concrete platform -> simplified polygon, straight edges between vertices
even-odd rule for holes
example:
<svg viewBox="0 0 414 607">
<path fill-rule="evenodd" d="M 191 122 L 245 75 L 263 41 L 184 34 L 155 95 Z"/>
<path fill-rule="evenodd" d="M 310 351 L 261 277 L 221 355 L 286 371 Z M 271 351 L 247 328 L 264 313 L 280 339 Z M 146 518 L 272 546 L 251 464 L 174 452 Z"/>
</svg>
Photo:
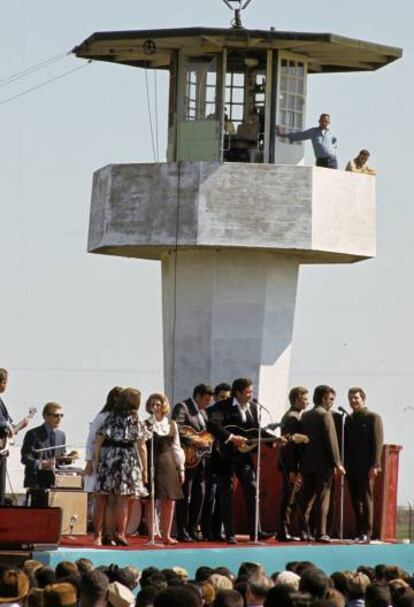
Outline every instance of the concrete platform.
<svg viewBox="0 0 414 607">
<path fill-rule="evenodd" d="M 94 174 L 88 248 L 89 252 L 153 259 L 161 259 L 172 249 L 205 248 L 276 252 L 293 255 L 302 263 L 347 263 L 375 256 L 375 179 L 369 176 L 315 167 L 240 163 L 198 162 L 177 163 L 110 165 L 99 170 Z"/>
</svg>

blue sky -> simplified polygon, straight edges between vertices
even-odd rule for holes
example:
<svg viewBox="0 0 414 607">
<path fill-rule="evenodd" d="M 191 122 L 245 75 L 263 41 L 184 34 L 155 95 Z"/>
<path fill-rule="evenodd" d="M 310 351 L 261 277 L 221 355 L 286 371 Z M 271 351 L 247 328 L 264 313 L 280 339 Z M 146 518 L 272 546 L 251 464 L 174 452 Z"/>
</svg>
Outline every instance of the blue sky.
<svg viewBox="0 0 414 607">
<path fill-rule="evenodd" d="M 92 171 L 112 162 L 151 162 L 152 152 L 143 71 L 97 63 L 88 65 L 70 56 L 8 87 L 1 83 L 5 77 L 70 49 L 95 31 L 190 26 L 228 26 L 231 15 L 221 0 L 202 2 L 154 0 L 150 2 L 93 0 L 51 1 L 2 0 L 0 11 L 0 162 L 2 177 L 0 184 L 0 258 L 2 330 L 0 344 L 0 365 L 11 369 L 7 402 L 17 420 L 29 405 L 56 399 L 66 407 L 66 432 L 76 444 L 85 439 L 87 424 L 101 405 L 109 388 L 116 384 L 138 386 L 145 395 L 162 386 L 161 281 L 159 263 L 87 255 L 86 250 Z M 350 266 L 305 266 L 300 271 L 290 384 L 331 383 L 338 391 L 338 403 L 346 406 L 346 389 L 358 383 L 366 388 L 370 406 L 384 417 L 387 442 L 403 445 L 400 482 L 400 503 L 414 496 L 412 431 L 414 415 L 412 342 L 414 298 L 411 276 L 413 217 L 411 174 L 414 165 L 411 137 L 414 5 L 407 1 L 396 4 L 381 0 L 323 0 L 287 2 L 271 0 L 253 0 L 244 16 L 245 26 L 297 31 L 331 32 L 405 48 L 403 60 L 375 73 L 312 76 L 309 82 L 307 121 L 311 127 L 322 110 L 330 112 L 339 143 L 339 157 L 342 167 L 362 146 L 372 150 L 372 164 L 378 168 L 377 199 L 378 250 L 376 259 Z M 2 104 L 9 97 L 83 64 L 85 68 L 19 99 Z M 159 76 L 160 148 L 165 150 L 166 78 Z M 312 163 L 312 153 L 308 149 L 307 162 Z"/>
</svg>

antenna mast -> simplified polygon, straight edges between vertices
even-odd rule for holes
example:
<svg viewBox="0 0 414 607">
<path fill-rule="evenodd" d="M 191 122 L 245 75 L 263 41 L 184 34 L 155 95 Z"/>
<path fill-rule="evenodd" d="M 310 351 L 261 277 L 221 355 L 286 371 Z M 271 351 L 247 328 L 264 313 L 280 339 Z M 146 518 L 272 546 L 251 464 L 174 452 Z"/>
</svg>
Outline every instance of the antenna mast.
<svg viewBox="0 0 414 607">
<path fill-rule="evenodd" d="M 247 8 L 247 7 L 251 2 L 253 0 L 245 0 L 243 3 L 243 0 L 222 0 L 230 10 L 234 11 L 234 18 L 231 23 L 232 27 L 235 29 L 244 29 L 241 21 L 241 11 Z"/>
</svg>

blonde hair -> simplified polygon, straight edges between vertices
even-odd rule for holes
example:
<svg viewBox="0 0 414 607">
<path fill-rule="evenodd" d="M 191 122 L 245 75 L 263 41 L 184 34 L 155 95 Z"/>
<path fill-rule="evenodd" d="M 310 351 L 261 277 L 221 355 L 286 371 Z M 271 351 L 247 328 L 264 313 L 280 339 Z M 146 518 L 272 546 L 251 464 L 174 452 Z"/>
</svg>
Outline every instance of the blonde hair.
<svg viewBox="0 0 414 607">
<path fill-rule="evenodd" d="M 216 595 L 220 592 L 225 590 L 229 590 L 233 589 L 233 584 L 231 580 L 225 576 L 220 574 L 214 573 L 209 577 L 207 581 L 212 585 L 215 591 Z"/>
<path fill-rule="evenodd" d="M 152 413 L 151 405 L 154 400 L 158 400 L 162 402 L 162 411 L 163 415 L 167 415 L 170 411 L 170 404 L 168 399 L 166 395 L 159 392 L 150 394 L 146 402 L 145 408 L 148 413 Z"/>
</svg>

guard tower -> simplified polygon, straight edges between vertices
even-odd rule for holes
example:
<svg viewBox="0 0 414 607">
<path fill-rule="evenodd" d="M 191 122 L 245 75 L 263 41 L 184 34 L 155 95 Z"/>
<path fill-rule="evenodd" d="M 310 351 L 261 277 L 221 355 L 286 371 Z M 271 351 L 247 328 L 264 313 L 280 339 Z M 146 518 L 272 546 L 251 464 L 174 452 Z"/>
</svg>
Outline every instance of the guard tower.
<svg viewBox="0 0 414 607">
<path fill-rule="evenodd" d="M 162 270 L 165 391 L 173 402 L 185 398 L 200 381 L 230 381 L 237 376 L 252 376 L 259 399 L 277 415 L 285 409 L 299 264 L 330 263 L 351 263 L 375 256 L 375 178 L 303 165 L 304 145 L 276 137 L 276 124 L 293 131 L 305 129 L 307 77 L 331 72 L 374 71 L 399 58 L 402 50 L 325 33 L 320 34 L 243 29 L 238 12 L 232 29 L 200 28 L 95 33 L 73 50 L 77 57 L 125 64 L 135 68 L 168 70 L 170 77 L 167 163 L 110 165 L 94 174 L 88 250 L 95 253 L 161 260 Z"/>
</svg>

